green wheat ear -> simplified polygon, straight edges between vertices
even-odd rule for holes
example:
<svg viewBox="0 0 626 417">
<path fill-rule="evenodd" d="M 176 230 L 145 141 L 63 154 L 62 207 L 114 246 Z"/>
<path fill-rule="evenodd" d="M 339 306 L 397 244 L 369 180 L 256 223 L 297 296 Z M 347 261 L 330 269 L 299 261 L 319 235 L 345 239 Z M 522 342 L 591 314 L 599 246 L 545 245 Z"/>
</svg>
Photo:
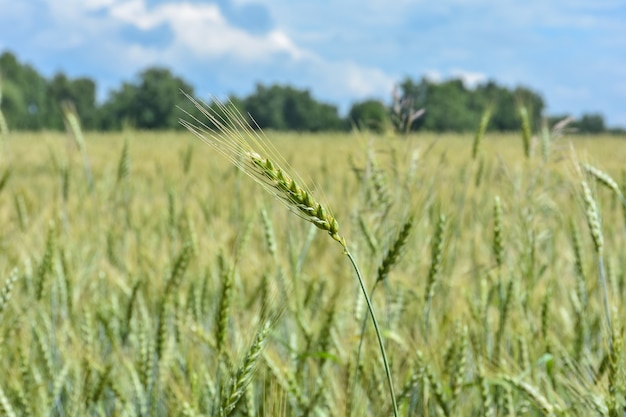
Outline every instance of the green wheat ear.
<svg viewBox="0 0 626 417">
<path fill-rule="evenodd" d="M 253 130 L 244 117 L 232 103 L 226 104 L 213 100 L 217 109 L 206 106 L 186 94 L 185 95 L 208 120 L 207 124 L 188 114 L 194 120 L 190 121 L 181 119 L 180 123 L 204 142 L 225 156 L 238 168 L 257 182 L 291 211 L 300 217 L 312 223 L 320 229 L 328 232 L 330 236 L 345 248 L 346 244 L 345 240 L 339 233 L 339 224 L 327 207 L 316 200 L 310 191 L 296 178 L 281 167 L 281 163 L 288 165 L 273 149 L 265 137 Z"/>
</svg>

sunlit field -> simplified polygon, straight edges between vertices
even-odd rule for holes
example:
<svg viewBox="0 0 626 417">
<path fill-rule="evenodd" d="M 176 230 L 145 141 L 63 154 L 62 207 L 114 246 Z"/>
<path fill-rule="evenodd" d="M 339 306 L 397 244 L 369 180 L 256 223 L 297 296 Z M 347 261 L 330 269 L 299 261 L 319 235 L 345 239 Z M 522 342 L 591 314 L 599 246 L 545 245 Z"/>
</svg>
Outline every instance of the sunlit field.
<svg viewBox="0 0 626 417">
<path fill-rule="evenodd" d="M 380 352 L 355 275 L 341 245 L 324 232 L 295 215 L 231 163 L 188 132 L 151 133 L 130 131 L 112 134 L 85 133 L 83 153 L 65 133 L 12 133 L 0 146 L 0 416 L 388 416 L 393 412 Z M 378 136 L 367 133 L 303 135 L 267 132 L 268 138 L 319 201 L 331 210 L 370 290 L 387 350 L 400 415 L 405 416 L 622 416 L 626 386 L 623 339 L 626 287 L 626 164 L 626 137 L 565 136 L 551 141 L 533 138 L 530 158 L 526 157 L 521 134 L 486 134 L 472 158 L 473 135 Z"/>
</svg>

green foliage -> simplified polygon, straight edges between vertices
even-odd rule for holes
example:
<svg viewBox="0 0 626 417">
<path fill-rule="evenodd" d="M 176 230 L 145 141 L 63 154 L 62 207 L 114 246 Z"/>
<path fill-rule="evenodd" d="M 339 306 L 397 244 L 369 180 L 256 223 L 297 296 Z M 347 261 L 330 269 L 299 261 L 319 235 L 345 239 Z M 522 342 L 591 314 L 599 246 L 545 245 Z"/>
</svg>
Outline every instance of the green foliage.
<svg viewBox="0 0 626 417">
<path fill-rule="evenodd" d="M 47 82 L 31 65 L 19 63 L 15 55 L 9 52 L 5 52 L 0 57 L 0 69 L 3 79 L 3 91 L 2 110 L 8 124 L 14 129 L 25 129 L 30 130 L 41 129 L 50 125 L 52 118 L 49 102 L 51 98 L 47 96 Z"/>
<path fill-rule="evenodd" d="M 282 131 L 314 132 L 321 131 L 347 131 L 354 125 L 380 133 L 392 127 L 402 135 L 414 131 L 455 132 L 476 132 L 477 124 L 487 108 L 493 109 L 488 121 L 488 130 L 502 132 L 519 131 L 523 123 L 518 110 L 522 105 L 527 109 L 530 130 L 540 132 L 544 102 L 540 94 L 526 87 L 511 88 L 489 81 L 469 88 L 459 78 L 436 82 L 424 78 L 417 80 L 407 77 L 394 89 L 392 102 L 387 104 L 374 100 L 366 100 L 354 103 L 345 118 L 340 115 L 336 106 L 318 101 L 309 90 L 280 84 L 268 85 L 259 84 L 249 96 L 229 98 L 244 115 L 251 114 L 260 128 Z M 119 130 L 128 125 L 147 130 L 162 130 L 180 129 L 179 118 L 187 118 L 185 112 L 194 117 L 200 117 L 199 113 L 182 94 L 181 90 L 193 96 L 194 86 L 164 67 L 149 67 L 139 73 L 135 79 L 125 82 L 110 92 L 102 104 L 96 102 L 97 85 L 94 80 L 86 77 L 71 78 L 61 71 L 48 79 L 43 76 L 30 65 L 19 61 L 13 53 L 5 52 L 0 55 L 0 69 L 2 96 L 0 103 L 0 129 L 4 135 L 10 130 L 22 130 L 63 129 L 61 102 L 73 103 L 84 130 Z M 595 134 L 609 131 L 615 134 L 624 134 L 624 128 L 608 129 L 601 114 L 588 113 L 571 125 L 573 131 L 585 134 Z M 548 127 L 557 124 L 563 117 L 548 117 Z M 210 97 L 206 97 L 207 102 L 212 106 Z"/>
<path fill-rule="evenodd" d="M 410 100 L 416 108 L 425 108 L 427 112 L 412 125 L 412 130 L 424 130 L 442 132 L 447 131 L 464 132 L 475 131 L 477 122 L 484 113 L 484 109 L 489 107 L 493 109 L 489 122 L 489 129 L 497 131 L 514 131 L 519 130 L 521 123 L 517 109 L 519 103 L 524 103 L 528 106 L 533 126 L 538 126 L 544 106 L 543 100 L 539 94 L 524 87 L 518 87 L 512 90 L 490 81 L 470 89 L 459 79 L 453 79 L 442 82 L 433 82 L 423 77 L 419 83 L 407 77 L 399 86 L 399 100 Z"/>
<path fill-rule="evenodd" d="M 96 104 L 96 84 L 93 80 L 86 78 L 68 79 L 66 75 L 62 73 L 57 73 L 47 84 L 47 93 L 50 103 L 51 118 L 47 127 L 60 130 L 64 128 L 62 111 L 57 104 L 66 102 L 73 103 L 84 130 L 93 130 L 97 128 L 98 118 L 98 110 Z"/>
<path fill-rule="evenodd" d="M 300 90 L 293 87 L 277 85 L 267 86 L 258 84 L 254 93 L 242 100 L 242 106 L 246 113 L 252 115 L 256 124 L 263 129 L 307 131 L 344 130 L 346 126 L 343 120 L 339 117 L 336 106 L 318 102 L 313 98 L 308 90 Z"/>
<path fill-rule="evenodd" d="M 381 102 L 373 99 L 355 103 L 354 103 L 351 108 L 348 115 L 349 119 L 356 127 L 370 130 L 377 133 L 382 133 L 388 130 L 390 126 L 390 122 L 389 109 Z"/>
<path fill-rule="evenodd" d="M 181 114 L 177 106 L 194 111 L 187 104 L 181 90 L 193 95 L 193 88 L 186 82 L 173 74 L 166 68 L 153 67 L 142 72 L 135 83 L 124 83 L 121 88 L 112 92 L 109 98 L 100 110 L 101 128 L 106 129 L 121 129 L 126 122 L 139 129 L 174 129 L 179 128 L 178 118 Z"/>
<path fill-rule="evenodd" d="M 579 133 L 595 134 L 605 132 L 606 128 L 603 116 L 601 114 L 597 114 L 584 114 L 579 120 L 575 122 L 573 126 L 578 129 Z"/>
</svg>

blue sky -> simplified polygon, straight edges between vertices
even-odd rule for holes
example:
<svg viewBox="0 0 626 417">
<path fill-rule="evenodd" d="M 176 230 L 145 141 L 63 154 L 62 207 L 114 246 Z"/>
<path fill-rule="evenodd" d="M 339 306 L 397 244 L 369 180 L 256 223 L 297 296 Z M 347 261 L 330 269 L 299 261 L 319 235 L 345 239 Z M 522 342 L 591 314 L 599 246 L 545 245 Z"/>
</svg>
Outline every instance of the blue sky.
<svg viewBox="0 0 626 417">
<path fill-rule="evenodd" d="M 549 114 L 602 112 L 609 125 L 626 126 L 626 0 L 498 0 L 412 0 L 203 0 L 0 0 L 0 50 L 10 50 L 48 77 L 61 70 L 71 76 L 89 76 L 98 82 L 100 98 L 150 65 L 165 65 L 195 86 L 197 95 L 249 94 L 257 83 L 286 83 L 311 90 L 316 98 L 336 104 L 344 111 L 354 101 L 371 97 L 389 100 L 393 84 L 408 76 L 417 79 L 425 75 L 435 80 L 461 76 L 469 86 L 491 78 L 507 86 L 526 85 L 542 93 Z"/>
</svg>

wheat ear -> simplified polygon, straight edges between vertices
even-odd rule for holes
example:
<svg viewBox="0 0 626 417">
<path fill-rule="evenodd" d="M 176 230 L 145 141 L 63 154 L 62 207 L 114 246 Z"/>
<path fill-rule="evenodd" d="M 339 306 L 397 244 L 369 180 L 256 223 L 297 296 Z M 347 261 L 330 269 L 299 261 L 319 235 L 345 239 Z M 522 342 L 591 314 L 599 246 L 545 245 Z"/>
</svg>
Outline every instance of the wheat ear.
<svg viewBox="0 0 626 417">
<path fill-rule="evenodd" d="M 581 164 L 583 169 L 598 182 L 615 193 L 620 200 L 622 204 L 626 207 L 626 199 L 623 194 L 619 186 L 615 180 L 607 173 L 595 167 L 585 163 Z"/>
<path fill-rule="evenodd" d="M 601 287 L 603 300 L 609 345 L 610 352 L 613 351 L 611 318 L 609 306 L 609 298 L 606 279 L 606 273 L 604 265 L 603 256 L 604 240 L 601 225 L 599 212 L 591 191 L 586 181 L 583 180 L 581 184 L 582 188 L 582 195 L 585 206 L 587 222 L 594 245 L 598 261 L 598 274 Z"/>
<path fill-rule="evenodd" d="M 222 154 L 238 168 L 257 182 L 292 212 L 303 219 L 312 223 L 318 228 L 327 232 L 333 239 L 341 244 L 355 271 L 373 323 L 378 341 L 385 370 L 395 417 L 398 413 L 393 383 L 381 333 L 372 304 L 356 261 L 348 249 L 345 239 L 340 235 L 338 222 L 327 208 L 315 200 L 311 192 L 302 185 L 302 181 L 287 172 L 281 165 L 289 166 L 263 135 L 252 128 L 246 119 L 232 103 L 224 104 L 214 98 L 213 106 L 205 106 L 187 94 L 183 93 L 208 120 L 208 124 L 187 113 L 191 121 L 181 119 L 180 123 L 204 142 Z"/>
<path fill-rule="evenodd" d="M 492 110 L 491 106 L 485 109 L 482 115 L 480 123 L 475 135 L 472 147 L 472 159 L 476 159 L 479 150 L 480 144 L 486 132 L 490 120 L 491 118 Z"/>
<path fill-rule="evenodd" d="M 520 106 L 519 112 L 521 120 L 522 130 L 522 135 L 524 151 L 526 158 L 530 160 L 531 154 L 531 147 L 532 133 L 529 114 L 527 108 L 524 106 Z"/>
</svg>

